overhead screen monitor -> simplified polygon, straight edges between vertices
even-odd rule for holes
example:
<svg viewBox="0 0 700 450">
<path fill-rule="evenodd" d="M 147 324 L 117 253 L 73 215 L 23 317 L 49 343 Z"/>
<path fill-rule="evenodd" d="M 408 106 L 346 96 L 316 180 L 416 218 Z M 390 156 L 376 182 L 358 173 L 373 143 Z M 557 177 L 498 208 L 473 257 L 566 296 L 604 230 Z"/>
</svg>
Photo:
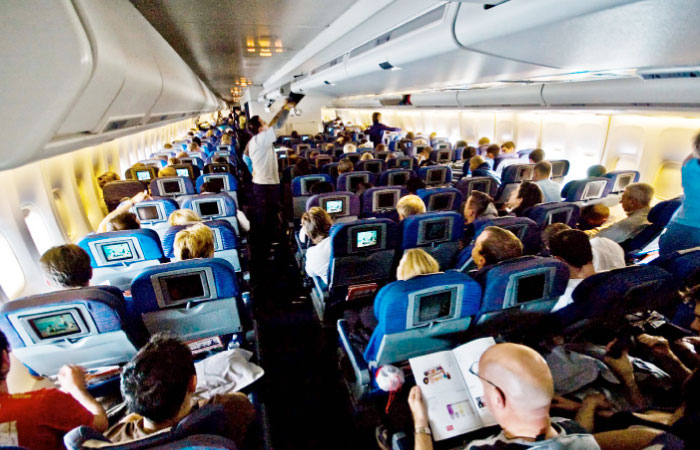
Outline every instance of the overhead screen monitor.
<svg viewBox="0 0 700 450">
<path fill-rule="evenodd" d="M 223 176 L 204 176 L 204 182 L 210 183 L 214 188 L 220 191 L 230 191 L 229 183 L 227 177 Z"/>
<path fill-rule="evenodd" d="M 177 168 L 176 170 L 177 176 L 182 177 L 189 177 L 190 175 L 189 170 L 186 168 Z"/>
<path fill-rule="evenodd" d="M 142 181 L 150 181 L 151 179 L 151 172 L 147 170 L 143 171 L 144 170 L 137 170 L 135 172 L 137 180 Z"/>
<path fill-rule="evenodd" d="M 58 338 L 63 338 L 88 333 L 89 330 L 77 309 L 72 308 L 53 312 L 45 315 L 28 318 L 25 320 L 40 340 L 50 340 Z"/>
<path fill-rule="evenodd" d="M 215 199 L 213 200 L 201 200 L 194 202 L 195 208 L 200 216 L 200 217 L 205 218 L 209 217 L 222 216 L 224 208 L 219 199 Z"/>
<path fill-rule="evenodd" d="M 326 198 L 321 201 L 321 207 L 330 215 L 347 215 L 346 204 L 346 198 L 333 197 L 335 198 Z"/>
<path fill-rule="evenodd" d="M 427 222 L 424 227 L 424 231 L 423 236 L 422 243 L 445 241 L 448 237 L 449 223 L 448 219 L 443 220 Z"/>
<path fill-rule="evenodd" d="M 388 210 L 395 209 L 396 205 L 398 201 L 399 191 L 386 191 L 384 192 L 375 192 L 374 201 L 374 210 Z"/>
<path fill-rule="evenodd" d="M 453 296 L 455 296 L 455 290 L 452 289 L 444 291 L 417 296 L 414 302 L 414 326 L 432 322 L 449 318 L 453 315 Z"/>
<path fill-rule="evenodd" d="M 445 193 L 441 194 L 436 194 L 431 196 L 429 201 L 428 210 L 431 211 L 445 211 L 451 209 L 454 196 L 454 193 Z"/>
<path fill-rule="evenodd" d="M 159 303 L 161 307 L 165 307 L 212 298 L 207 280 L 207 275 L 204 271 L 191 273 L 183 273 L 175 275 L 163 276 L 158 277 L 158 283 L 160 287 L 160 291 L 157 296 L 162 302 Z"/>
<path fill-rule="evenodd" d="M 546 272 L 534 275 L 523 277 L 517 279 L 517 288 L 516 286 L 517 297 L 516 302 L 520 304 L 543 299 L 546 294 L 546 285 L 547 279 Z"/>
<path fill-rule="evenodd" d="M 134 253 L 130 241 L 124 241 L 122 242 L 114 242 L 100 245 L 105 261 L 110 262 L 130 260 L 134 258 Z"/>
<path fill-rule="evenodd" d="M 434 169 L 429 171 L 428 176 L 428 183 L 431 184 L 444 184 L 445 180 L 445 171 L 440 169 Z"/>
<path fill-rule="evenodd" d="M 587 184 L 585 188 L 582 196 L 582 200 L 598 199 L 598 198 L 602 197 L 603 192 L 607 184 L 606 181 L 601 180 L 599 181 L 594 181 Z"/>
<path fill-rule="evenodd" d="M 167 195 L 171 196 L 178 195 L 184 195 L 186 192 L 183 181 L 179 179 L 163 179 L 158 181 L 160 186 L 160 191 L 161 195 Z"/>
<path fill-rule="evenodd" d="M 134 208 L 138 217 L 142 221 L 150 221 L 157 220 L 161 219 L 160 214 L 159 208 L 155 205 L 138 206 L 137 204 Z"/>
</svg>

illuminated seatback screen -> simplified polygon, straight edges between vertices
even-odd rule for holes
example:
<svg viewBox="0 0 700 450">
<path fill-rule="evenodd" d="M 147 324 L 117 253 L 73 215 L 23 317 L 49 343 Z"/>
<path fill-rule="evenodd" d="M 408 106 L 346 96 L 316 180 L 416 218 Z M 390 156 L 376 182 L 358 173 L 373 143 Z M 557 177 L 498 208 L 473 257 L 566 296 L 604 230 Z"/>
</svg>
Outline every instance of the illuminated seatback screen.
<svg viewBox="0 0 700 450">
<path fill-rule="evenodd" d="M 30 319 L 28 321 L 30 325 L 37 335 L 42 339 L 49 339 L 68 336 L 81 333 L 81 329 L 72 313 L 68 312 L 60 312 L 60 313 L 48 316 Z"/>
<path fill-rule="evenodd" d="M 120 242 L 118 243 L 106 244 L 101 246 L 102 251 L 104 255 L 106 261 L 110 262 L 117 261 L 132 259 L 133 257 L 133 253 L 130 246 L 128 242 Z"/>
</svg>

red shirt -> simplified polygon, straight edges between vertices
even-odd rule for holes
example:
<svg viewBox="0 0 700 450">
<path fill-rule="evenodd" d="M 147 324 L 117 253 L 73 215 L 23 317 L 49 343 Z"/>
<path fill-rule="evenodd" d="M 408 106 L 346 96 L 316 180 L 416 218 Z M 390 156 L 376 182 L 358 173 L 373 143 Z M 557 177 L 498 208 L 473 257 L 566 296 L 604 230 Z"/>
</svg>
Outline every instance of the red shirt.
<svg viewBox="0 0 700 450">
<path fill-rule="evenodd" d="M 41 390 L 18 394 L 0 394 L 0 446 L 19 446 L 34 450 L 49 450 L 64 449 L 63 436 L 69 431 L 79 426 L 91 426 L 93 422 L 93 415 L 71 396 L 57 389 L 41 389 Z"/>
</svg>

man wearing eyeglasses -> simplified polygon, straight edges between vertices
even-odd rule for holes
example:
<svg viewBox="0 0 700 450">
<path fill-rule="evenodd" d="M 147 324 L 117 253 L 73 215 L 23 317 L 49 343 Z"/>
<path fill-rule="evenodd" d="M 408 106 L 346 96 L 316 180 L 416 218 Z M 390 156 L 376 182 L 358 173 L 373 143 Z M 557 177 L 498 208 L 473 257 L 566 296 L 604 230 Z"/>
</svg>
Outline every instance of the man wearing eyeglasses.
<svg viewBox="0 0 700 450">
<path fill-rule="evenodd" d="M 481 380 L 484 388 L 484 402 L 502 429 L 501 433 L 488 439 L 470 442 L 466 450 L 498 449 L 503 450 L 538 449 L 546 450 L 596 450 L 600 448 L 591 434 L 575 422 L 565 419 L 551 419 L 549 413 L 554 390 L 552 375 L 543 357 L 528 347 L 516 344 L 507 343 L 494 345 L 482 355 L 478 365 L 471 372 Z M 415 433 L 415 450 L 433 449 L 426 407 L 422 399 L 420 388 L 412 387 L 408 400 L 414 419 Z"/>
</svg>

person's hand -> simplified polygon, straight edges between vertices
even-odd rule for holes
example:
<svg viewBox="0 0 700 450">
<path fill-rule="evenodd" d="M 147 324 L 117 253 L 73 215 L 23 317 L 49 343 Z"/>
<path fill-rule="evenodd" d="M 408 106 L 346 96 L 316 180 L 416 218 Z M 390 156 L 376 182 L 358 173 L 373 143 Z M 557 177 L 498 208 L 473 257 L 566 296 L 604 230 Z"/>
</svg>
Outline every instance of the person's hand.
<svg viewBox="0 0 700 450">
<path fill-rule="evenodd" d="M 582 404 L 580 402 L 573 400 L 557 395 L 555 395 L 552 399 L 550 407 L 556 409 L 560 410 L 573 412 L 577 411 L 581 408 Z"/>
<path fill-rule="evenodd" d="M 150 198 L 147 191 L 143 190 L 145 191 L 140 192 L 131 198 L 132 205 L 142 201 Z"/>
<path fill-rule="evenodd" d="M 604 394 L 600 393 L 593 393 L 595 394 L 590 394 L 585 397 L 582 402 L 583 407 L 589 407 L 595 409 L 608 409 L 612 407 L 610 403 Z"/>
<path fill-rule="evenodd" d="M 634 370 L 631 362 L 629 358 L 628 352 L 625 348 L 622 352 L 619 358 L 613 358 L 607 355 L 604 359 L 604 361 L 611 369 L 617 375 L 625 382 L 634 381 Z M 608 349 L 612 344 L 611 342 L 608 346 Z"/>
<path fill-rule="evenodd" d="M 684 337 L 674 342 L 678 345 L 688 349 L 696 353 L 700 353 L 700 337 L 694 336 L 687 336 L 689 337 Z"/>
<path fill-rule="evenodd" d="M 646 334 L 642 334 L 636 337 L 637 342 L 647 347 L 655 356 L 660 357 L 668 356 L 671 352 L 670 346 L 668 341 L 665 337 L 655 336 Z"/>
<path fill-rule="evenodd" d="M 426 407 L 423 401 L 421 392 L 419 386 L 415 386 L 409 391 L 408 402 L 409 406 L 413 416 L 414 422 L 415 427 L 427 427 L 429 426 Z"/>
<path fill-rule="evenodd" d="M 76 365 L 66 365 L 61 367 L 58 373 L 57 378 L 61 390 L 67 393 L 72 394 L 79 392 L 83 392 L 86 390 L 85 379 L 85 373 L 84 369 Z"/>
</svg>

